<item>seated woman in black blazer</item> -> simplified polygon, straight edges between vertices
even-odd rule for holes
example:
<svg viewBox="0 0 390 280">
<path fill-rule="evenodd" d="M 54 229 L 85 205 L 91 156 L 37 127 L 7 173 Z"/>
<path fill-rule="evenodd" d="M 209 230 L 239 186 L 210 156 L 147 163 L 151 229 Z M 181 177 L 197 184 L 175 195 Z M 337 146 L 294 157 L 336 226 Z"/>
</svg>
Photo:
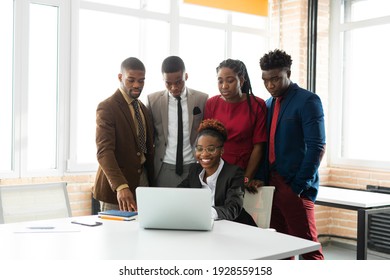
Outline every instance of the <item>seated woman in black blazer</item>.
<svg viewBox="0 0 390 280">
<path fill-rule="evenodd" d="M 207 119 L 202 122 L 199 128 L 199 132 L 195 144 L 195 157 L 198 161 L 190 167 L 189 176 L 179 184 L 178 187 L 189 188 L 210 188 L 212 195 L 212 215 L 214 219 L 223 219 L 230 220 L 254 226 L 257 226 L 251 216 L 247 213 L 243 207 L 244 185 L 244 172 L 240 167 L 226 163 L 221 157 L 224 151 L 224 143 L 227 138 L 227 132 L 223 124 L 217 120 Z"/>
</svg>

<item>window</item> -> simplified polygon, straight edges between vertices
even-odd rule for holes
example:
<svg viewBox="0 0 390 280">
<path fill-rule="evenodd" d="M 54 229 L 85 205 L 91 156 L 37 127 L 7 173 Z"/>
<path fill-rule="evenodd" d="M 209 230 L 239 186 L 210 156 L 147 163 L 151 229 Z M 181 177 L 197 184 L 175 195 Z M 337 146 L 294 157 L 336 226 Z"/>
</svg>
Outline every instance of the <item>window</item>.
<svg viewBox="0 0 390 280">
<path fill-rule="evenodd" d="M 11 0 L 2 1 L 0 1 L 0 41 L 2 42 L 0 45 L 0 86 L 1 90 L 0 99 L 0 129 L 1 133 L 0 142 L 0 173 L 10 173 L 13 168 L 13 108 L 13 42 L 13 1 Z"/>
<path fill-rule="evenodd" d="M 90 0 L 90 2 L 100 3 L 103 4 L 116 6 L 120 7 L 131 8 L 140 8 L 140 5 L 141 1 L 137 0 L 131 0 L 133 1 L 125 0 Z"/>
<path fill-rule="evenodd" d="M 270 97 L 269 93 L 266 90 L 262 82 L 262 74 L 259 63 L 260 59 L 266 51 L 267 43 L 265 38 L 255 34 L 236 32 L 234 31 L 232 41 L 232 58 L 240 59 L 245 63 L 251 83 L 252 89 L 254 94 L 259 97 L 265 100 Z"/>
<path fill-rule="evenodd" d="M 186 68 L 189 76 L 187 86 L 207 93 L 211 96 L 219 94 L 217 85 L 216 68 L 225 56 L 224 47 L 225 49 L 225 31 L 221 30 L 184 24 L 182 24 L 180 30 L 180 55 L 186 64 Z M 202 38 L 201 43 L 196 45 L 196 49 L 194 49 L 194 38 Z"/>
<path fill-rule="evenodd" d="M 25 123 L 27 127 L 26 159 L 27 165 L 27 171 L 46 170 L 54 169 L 58 168 L 57 163 L 57 130 L 58 118 L 57 118 L 58 106 L 58 7 L 36 4 L 30 4 L 30 17 L 29 26 L 30 34 L 29 47 L 28 82 L 27 99 L 27 106 Z"/>
<path fill-rule="evenodd" d="M 261 17 L 247 17 L 227 11 L 187 4 L 179 0 L 29 0 L 1 0 L 0 5 L 0 86 L 2 90 L 0 97 L 0 127 L 1 131 L 0 146 L 0 177 L 60 176 L 67 173 L 82 172 L 95 172 L 97 167 L 95 136 L 96 106 L 115 92 L 119 85 L 118 76 L 121 61 L 131 56 L 139 57 L 146 65 L 146 81 L 141 100 L 145 101 L 148 94 L 165 88 L 161 74 L 161 63 L 169 54 L 183 56 L 189 75 L 188 86 L 207 92 L 211 95 L 218 94 L 215 69 L 222 60 L 233 55 L 237 58 L 251 57 L 249 52 L 257 52 L 266 46 L 266 19 Z M 253 46 L 232 45 L 232 41 L 247 36 L 244 40 L 251 40 Z"/>
<path fill-rule="evenodd" d="M 254 57 L 250 67 L 259 71 L 258 60 L 266 45 L 266 20 L 261 17 L 249 16 L 246 21 L 242 14 L 234 14 L 235 21 L 242 24 L 236 27 L 229 23 L 231 12 L 188 4 L 175 0 L 120 1 L 95 0 L 91 1 L 80 1 L 80 8 L 72 13 L 78 12 L 78 25 L 74 26 L 73 37 L 78 46 L 71 51 L 79 57 L 72 66 L 72 95 L 70 139 L 70 155 L 67 171 L 91 171 L 97 168 L 95 137 L 95 113 L 98 103 L 112 95 L 119 85 L 117 78 L 121 61 L 130 56 L 138 57 L 144 62 L 146 69 L 146 77 L 145 86 L 140 99 L 145 102 L 147 94 L 164 89 L 161 73 L 161 64 L 164 58 L 171 54 L 180 55 L 184 61 L 189 74 L 188 86 L 204 91 L 212 95 L 218 94 L 215 69 L 222 60 L 232 56 L 232 42 L 241 35 L 249 34 L 244 40 L 251 40 L 251 44 L 235 45 L 234 52 L 236 58 Z M 257 23 L 261 28 L 247 27 Z"/>
<path fill-rule="evenodd" d="M 143 22 L 143 28 L 144 32 L 142 37 L 144 41 L 144 46 L 141 51 L 143 59 L 141 60 L 144 62 L 146 69 L 146 81 L 144 89 L 140 98 L 144 103 L 146 100 L 146 94 L 160 90 L 164 86 L 162 77 L 161 72 L 161 64 L 164 59 L 169 55 L 169 50 L 170 46 L 169 43 L 170 33 L 169 26 L 168 22 L 152 19 L 145 19 Z"/>
<path fill-rule="evenodd" d="M 59 54 L 63 49 L 58 42 L 61 34 L 60 14 L 61 4 L 57 1 L 49 0 L 33 1 L 17 1 L 7 0 L 0 3 L 0 32 L 1 40 L 0 53 L 1 61 L 0 70 L 1 74 L 0 83 L 2 90 L 0 97 L 0 122 L 2 134 L 0 142 L 1 155 L 0 164 L 0 172 L 3 177 L 22 177 L 58 174 L 61 169 L 60 158 L 63 158 L 62 149 L 64 142 L 59 129 L 60 123 L 64 121 L 60 116 L 63 111 L 59 106 L 60 95 L 64 91 L 59 89 L 59 76 L 63 76 L 63 72 L 58 65 L 63 64 Z"/>
<path fill-rule="evenodd" d="M 387 75 L 390 58 L 387 54 L 390 47 L 390 43 L 385 35 L 390 28 L 390 2 L 386 1 L 349 0 L 340 2 L 332 12 L 334 22 L 332 32 L 334 41 L 333 50 L 336 55 L 332 57 L 331 74 L 333 72 L 331 98 L 335 105 L 330 107 L 332 144 L 331 164 L 364 167 L 388 168 L 390 159 L 390 132 L 387 128 L 387 122 L 390 118 L 390 112 L 387 105 L 390 101 L 390 96 L 386 88 Z M 368 49 L 367 41 L 371 47 Z"/>
<path fill-rule="evenodd" d="M 130 56 L 134 56 L 138 57 L 139 51 L 139 32 L 140 20 L 134 17 L 103 12 L 81 9 L 79 16 L 78 54 L 79 56 L 77 74 L 78 87 L 72 95 L 77 99 L 77 109 L 76 114 L 72 116 L 72 122 L 73 128 L 76 128 L 76 149 L 77 161 L 82 164 L 87 163 L 93 163 L 92 159 L 96 159 L 95 130 L 95 126 L 96 110 L 98 103 L 113 94 L 118 86 L 118 75 L 121 61 Z"/>
<path fill-rule="evenodd" d="M 225 11 L 213 8 L 198 6 L 200 5 L 184 4 L 180 6 L 180 15 L 183 17 L 191 18 L 199 20 L 205 20 L 215 22 L 226 23 L 227 19 L 226 15 L 228 14 Z"/>
</svg>

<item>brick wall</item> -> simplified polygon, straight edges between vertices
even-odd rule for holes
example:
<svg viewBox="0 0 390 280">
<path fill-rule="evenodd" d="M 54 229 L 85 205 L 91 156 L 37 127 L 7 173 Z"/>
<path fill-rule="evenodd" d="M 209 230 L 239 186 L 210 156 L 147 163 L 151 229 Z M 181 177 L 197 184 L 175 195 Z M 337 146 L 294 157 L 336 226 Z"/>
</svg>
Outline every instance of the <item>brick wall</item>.
<svg viewBox="0 0 390 280">
<path fill-rule="evenodd" d="M 299 84 L 303 87 L 306 87 L 306 76 L 307 36 L 307 1 L 288 1 L 282 0 L 280 1 L 270 1 L 271 9 L 271 31 L 273 36 L 271 45 L 271 49 L 278 48 L 283 49 L 292 56 L 293 61 L 291 79 Z"/>
</svg>

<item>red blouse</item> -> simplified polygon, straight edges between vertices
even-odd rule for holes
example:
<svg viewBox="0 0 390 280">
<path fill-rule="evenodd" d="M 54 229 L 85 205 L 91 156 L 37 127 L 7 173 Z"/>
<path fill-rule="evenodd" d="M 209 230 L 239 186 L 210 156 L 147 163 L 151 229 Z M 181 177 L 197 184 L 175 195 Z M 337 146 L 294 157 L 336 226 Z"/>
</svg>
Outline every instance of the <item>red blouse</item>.
<svg viewBox="0 0 390 280">
<path fill-rule="evenodd" d="M 217 119 L 225 125 L 228 134 L 228 138 L 224 146 L 224 152 L 222 157 L 226 162 L 239 166 L 245 170 L 247 166 L 254 144 L 265 142 L 267 141 L 266 124 L 266 106 L 264 100 L 258 97 L 251 96 L 251 110 L 249 110 L 248 104 L 246 99 L 238 103 L 232 103 L 226 102 L 220 95 L 209 98 L 207 101 L 205 107 L 204 119 Z"/>
</svg>

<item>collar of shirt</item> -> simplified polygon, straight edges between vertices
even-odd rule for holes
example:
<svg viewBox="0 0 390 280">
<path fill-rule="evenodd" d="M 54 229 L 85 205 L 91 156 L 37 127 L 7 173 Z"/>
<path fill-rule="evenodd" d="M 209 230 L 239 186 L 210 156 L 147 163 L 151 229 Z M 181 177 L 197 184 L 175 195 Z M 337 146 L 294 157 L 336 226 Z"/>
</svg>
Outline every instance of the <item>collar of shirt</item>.
<svg viewBox="0 0 390 280">
<path fill-rule="evenodd" d="M 203 179 L 205 175 L 205 169 L 203 169 L 199 175 L 199 179 L 201 183 L 203 188 L 209 188 L 212 192 L 212 197 L 214 197 L 215 193 L 216 186 L 217 180 L 222 169 L 224 165 L 224 162 L 222 158 L 221 157 L 219 164 L 219 165 L 215 173 L 210 176 L 206 178 L 206 184 Z"/>
<path fill-rule="evenodd" d="M 187 98 L 187 88 L 184 86 L 182 91 L 180 95 L 180 96 L 182 100 Z M 172 94 L 170 91 L 168 91 L 169 97 L 175 100 L 176 99 Z"/>
<path fill-rule="evenodd" d="M 128 104 L 129 105 L 134 101 L 132 100 L 137 100 L 131 97 L 127 94 L 126 94 L 122 88 L 119 88 L 119 89 L 122 94 L 122 95 Z"/>
<path fill-rule="evenodd" d="M 218 214 L 215 208 L 214 209 L 215 204 L 215 200 L 216 184 L 220 173 L 224 165 L 224 162 L 221 157 L 219 164 L 219 165 L 215 173 L 210 176 L 206 178 L 206 184 L 203 180 L 205 174 L 205 170 L 203 169 L 199 175 L 199 179 L 203 188 L 209 188 L 211 191 L 211 205 L 213 206 L 211 209 L 211 214 L 213 219 L 217 219 L 218 218 Z"/>
</svg>

